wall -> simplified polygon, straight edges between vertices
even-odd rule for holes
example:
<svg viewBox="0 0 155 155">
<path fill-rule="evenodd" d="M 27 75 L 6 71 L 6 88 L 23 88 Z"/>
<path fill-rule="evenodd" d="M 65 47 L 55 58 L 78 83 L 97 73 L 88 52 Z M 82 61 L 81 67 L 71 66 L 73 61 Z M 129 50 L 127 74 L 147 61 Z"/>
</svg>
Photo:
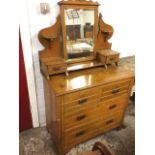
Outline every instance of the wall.
<svg viewBox="0 0 155 155">
<path fill-rule="evenodd" d="M 41 126 L 45 125 L 45 114 L 44 99 L 43 84 L 42 77 L 40 73 L 39 63 L 38 58 L 38 51 L 44 48 L 42 46 L 39 42 L 37 38 L 38 31 L 46 27 L 50 26 L 55 23 L 56 16 L 57 16 L 59 12 L 59 7 L 58 9 L 57 3 L 59 0 L 26 0 L 22 0 L 25 4 L 25 8 L 27 12 L 28 22 L 27 26 L 29 30 L 30 36 L 32 55 L 33 64 L 34 70 L 35 82 L 37 98 L 38 108 L 39 118 L 39 122 Z M 114 34 L 110 41 L 113 43 L 112 48 L 112 49 L 117 50 L 121 52 L 121 57 L 127 56 L 135 54 L 134 47 L 135 44 L 133 32 L 134 28 L 133 18 L 135 13 L 131 11 L 132 5 L 134 1 L 132 0 L 128 1 L 120 0 L 114 1 L 116 0 L 98 0 L 99 3 L 102 4 L 99 9 L 102 13 L 104 21 L 114 27 Z M 43 15 L 40 13 L 39 6 L 41 2 L 46 2 L 50 4 L 50 13 Z"/>
<path fill-rule="evenodd" d="M 121 0 L 98 0 L 98 1 L 103 4 L 100 6 L 100 10 L 102 13 L 104 21 L 109 24 L 113 26 L 114 30 L 114 34 L 110 41 L 112 42 L 112 49 L 114 49 L 121 52 L 121 57 L 123 57 L 131 55 L 135 55 L 135 51 L 134 47 L 136 47 L 136 38 L 137 36 L 135 28 L 135 22 L 137 22 L 137 20 L 135 16 L 138 10 L 134 0 L 127 1 Z"/>
<path fill-rule="evenodd" d="M 39 50 L 43 49 L 43 47 L 39 42 L 37 37 L 38 33 L 41 29 L 49 26 L 54 24 L 55 22 L 55 18 L 58 14 L 59 13 L 59 9 L 57 5 L 56 6 L 57 1 L 49 0 L 45 2 L 49 3 L 50 5 L 50 13 L 43 15 L 40 13 L 40 3 L 44 2 L 46 1 L 37 0 L 32 0 L 34 1 L 28 0 L 27 1 L 27 8 L 29 20 L 30 35 L 31 41 L 32 54 L 33 58 L 35 75 L 36 81 L 37 98 L 38 106 L 39 118 L 39 122 L 41 126 L 45 125 L 45 114 L 44 97 L 43 82 L 42 75 L 41 77 L 39 65 L 38 52 Z"/>
</svg>

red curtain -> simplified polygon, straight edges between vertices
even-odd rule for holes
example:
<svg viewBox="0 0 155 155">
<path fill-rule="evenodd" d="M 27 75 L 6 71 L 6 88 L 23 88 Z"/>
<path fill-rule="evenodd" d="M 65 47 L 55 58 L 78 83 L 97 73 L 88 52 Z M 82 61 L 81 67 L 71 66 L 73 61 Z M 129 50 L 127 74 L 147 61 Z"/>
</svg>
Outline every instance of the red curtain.
<svg viewBox="0 0 155 155">
<path fill-rule="evenodd" d="M 22 44 L 20 34 L 20 30 L 19 32 L 19 131 L 21 131 L 32 128 L 32 122 L 30 109 L 30 105 L 28 91 L 26 75 L 25 68 L 23 53 Z"/>
</svg>

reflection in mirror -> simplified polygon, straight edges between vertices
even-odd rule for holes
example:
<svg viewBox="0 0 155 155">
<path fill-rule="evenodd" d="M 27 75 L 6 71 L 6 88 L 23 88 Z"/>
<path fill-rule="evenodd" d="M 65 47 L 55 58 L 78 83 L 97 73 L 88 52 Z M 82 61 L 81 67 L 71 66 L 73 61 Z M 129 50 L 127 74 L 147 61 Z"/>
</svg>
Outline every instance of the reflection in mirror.
<svg viewBox="0 0 155 155">
<path fill-rule="evenodd" d="M 65 11 L 65 15 L 66 33 L 66 47 L 67 51 L 68 59 L 71 59 L 83 57 L 93 56 L 93 52 L 94 42 L 93 37 L 94 19 L 94 10 L 75 9 L 66 9 Z"/>
</svg>

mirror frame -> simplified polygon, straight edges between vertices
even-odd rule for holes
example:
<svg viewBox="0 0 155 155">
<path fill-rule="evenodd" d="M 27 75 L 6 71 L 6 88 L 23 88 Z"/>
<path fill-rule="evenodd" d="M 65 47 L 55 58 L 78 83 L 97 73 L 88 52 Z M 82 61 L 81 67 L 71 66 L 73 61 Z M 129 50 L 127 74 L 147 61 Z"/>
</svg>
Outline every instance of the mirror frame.
<svg viewBox="0 0 155 155">
<path fill-rule="evenodd" d="M 86 61 L 93 60 L 95 59 L 96 53 L 94 49 L 96 40 L 97 38 L 98 24 L 97 26 L 98 20 L 98 6 L 94 5 L 95 6 L 91 5 L 93 6 L 87 5 L 79 5 L 75 4 L 77 5 L 61 5 L 60 9 L 62 29 L 62 37 L 63 47 L 63 51 L 64 59 L 66 60 L 67 64 L 71 64 L 73 63 Z M 68 9 L 77 9 L 90 10 L 94 10 L 94 19 L 93 36 L 94 43 L 93 52 L 93 56 L 83 57 L 71 59 L 68 59 L 67 49 L 66 44 L 67 40 L 66 37 L 66 33 L 65 16 L 65 10 Z"/>
<path fill-rule="evenodd" d="M 105 49 L 111 49 L 112 44 L 108 40 L 112 37 L 114 30 L 112 26 L 104 22 L 102 18 L 102 13 L 98 14 L 98 7 L 100 4 L 91 0 L 63 0 L 59 2 L 58 3 L 60 10 L 60 14 L 57 16 L 55 24 L 49 27 L 40 30 L 38 34 L 38 38 L 40 42 L 43 46 L 44 48 L 40 51 L 39 52 L 39 57 L 41 73 L 46 77 L 44 78 L 50 79 L 50 76 L 53 75 L 62 73 L 66 73 L 67 76 L 69 72 L 74 71 L 91 68 L 105 65 L 99 58 L 99 52 Z M 91 57 L 82 57 L 75 60 L 75 59 L 67 61 L 67 57 L 66 46 L 65 44 L 67 39 L 66 36 L 66 32 L 64 23 L 64 9 L 68 9 L 69 8 L 88 9 L 88 8 L 95 11 L 94 35 L 94 56 L 90 58 Z M 54 68 L 57 66 L 58 70 Z"/>
</svg>

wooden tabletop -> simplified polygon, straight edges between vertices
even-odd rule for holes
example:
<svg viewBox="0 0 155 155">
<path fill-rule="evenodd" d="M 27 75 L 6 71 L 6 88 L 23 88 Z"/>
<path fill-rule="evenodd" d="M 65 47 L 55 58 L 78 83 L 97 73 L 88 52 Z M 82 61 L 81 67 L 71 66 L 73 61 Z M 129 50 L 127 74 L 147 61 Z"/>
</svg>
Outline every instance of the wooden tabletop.
<svg viewBox="0 0 155 155">
<path fill-rule="evenodd" d="M 50 86 L 52 87 L 56 94 L 56 95 L 60 95 L 68 93 L 82 89 L 91 87 L 98 86 L 103 84 L 112 82 L 123 79 L 128 78 L 134 77 L 134 67 L 132 68 L 130 68 L 129 61 L 127 61 L 128 59 L 122 60 L 124 59 L 120 60 L 119 66 L 117 67 L 114 65 L 110 65 L 107 70 L 106 68 L 105 70 L 104 66 L 100 67 L 92 68 L 84 70 L 82 70 L 74 72 L 70 72 L 68 78 L 65 74 L 61 74 L 53 76 L 52 77 L 49 81 Z M 128 63 L 128 68 L 125 64 L 125 61 L 129 62 Z M 132 58 L 128 58 L 130 59 Z M 134 66 L 133 64 L 132 66 Z"/>
</svg>

